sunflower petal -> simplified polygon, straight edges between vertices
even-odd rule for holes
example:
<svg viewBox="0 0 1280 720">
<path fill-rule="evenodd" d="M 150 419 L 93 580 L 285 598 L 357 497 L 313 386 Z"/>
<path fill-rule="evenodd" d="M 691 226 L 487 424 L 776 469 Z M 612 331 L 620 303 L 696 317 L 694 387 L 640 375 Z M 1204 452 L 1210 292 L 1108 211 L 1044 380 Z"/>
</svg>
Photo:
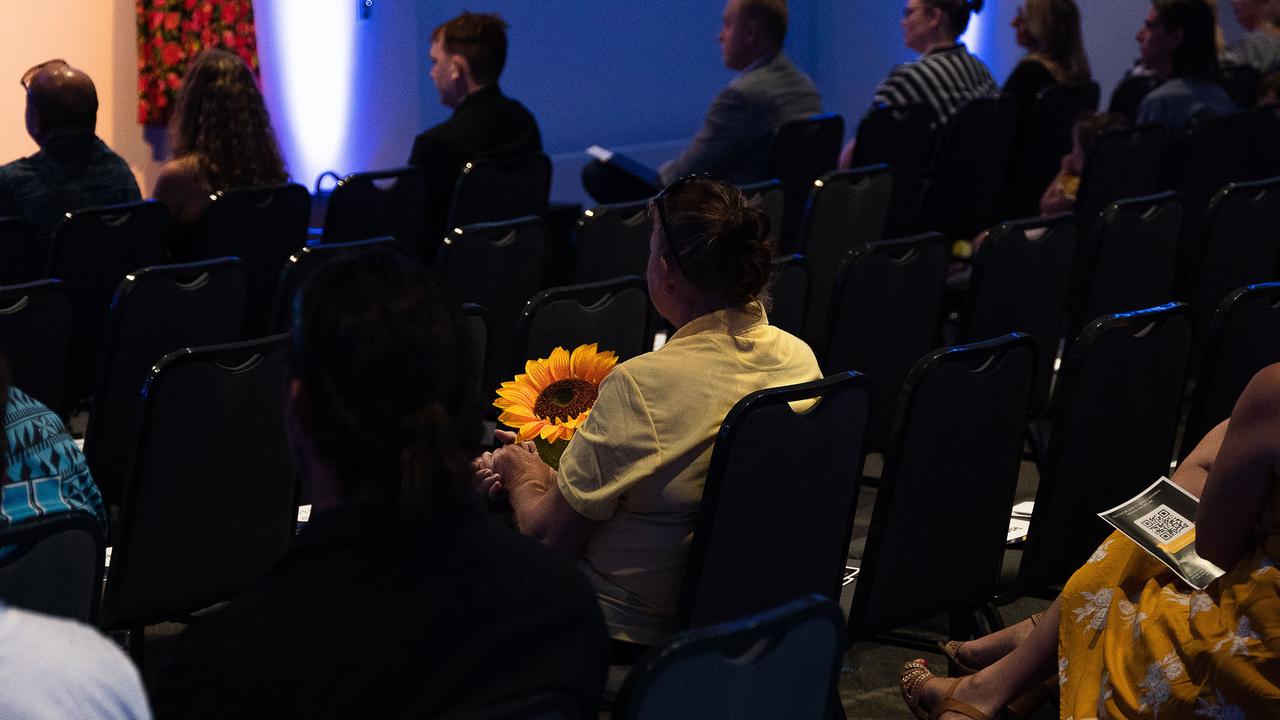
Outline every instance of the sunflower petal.
<svg viewBox="0 0 1280 720">
<path fill-rule="evenodd" d="M 547 362 L 552 375 L 552 382 L 570 378 L 570 355 L 568 351 L 561 347 L 556 347 L 552 352 Z"/>
<path fill-rule="evenodd" d="M 547 359 L 527 360 L 525 369 L 529 379 L 529 386 L 534 390 L 539 393 L 555 381 Z"/>
<path fill-rule="evenodd" d="M 521 427 L 517 435 L 517 442 L 527 442 L 545 432 L 548 425 L 547 421 L 539 420 L 525 424 Z"/>
</svg>

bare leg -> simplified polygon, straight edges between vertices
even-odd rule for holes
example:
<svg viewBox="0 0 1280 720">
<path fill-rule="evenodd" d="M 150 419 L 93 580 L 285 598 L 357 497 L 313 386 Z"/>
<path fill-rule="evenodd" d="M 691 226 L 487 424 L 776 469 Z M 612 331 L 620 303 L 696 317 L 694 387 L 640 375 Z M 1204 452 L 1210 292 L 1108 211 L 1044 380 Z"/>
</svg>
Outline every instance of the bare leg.
<svg viewBox="0 0 1280 720">
<path fill-rule="evenodd" d="M 987 635 L 961 643 L 956 653 L 961 663 L 971 668 L 983 668 L 995 662 L 1013 651 L 1031 632 L 1036 623 L 1029 618 Z"/>
<path fill-rule="evenodd" d="M 953 692 L 955 698 L 976 708 L 989 716 L 993 716 L 1011 701 L 1042 683 L 1057 672 L 1058 629 L 1060 614 L 1060 602 L 1056 599 L 1046 612 L 1043 619 L 1012 651 L 977 673 L 960 679 Z M 923 707 L 930 708 L 941 700 L 951 681 L 933 678 L 919 689 L 918 696 Z M 961 718 L 957 713 L 947 713 L 943 718 Z"/>
</svg>

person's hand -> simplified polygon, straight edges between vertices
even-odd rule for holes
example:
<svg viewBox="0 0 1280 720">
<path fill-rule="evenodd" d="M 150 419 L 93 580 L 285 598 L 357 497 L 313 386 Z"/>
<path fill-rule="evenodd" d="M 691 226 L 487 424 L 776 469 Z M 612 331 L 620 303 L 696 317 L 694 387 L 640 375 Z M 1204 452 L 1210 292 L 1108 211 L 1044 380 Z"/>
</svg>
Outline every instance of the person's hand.
<svg viewBox="0 0 1280 720">
<path fill-rule="evenodd" d="M 475 485 L 481 495 L 491 500 L 500 502 L 506 499 L 506 493 L 498 475 L 493 470 L 493 452 L 486 452 L 472 461 Z"/>
<path fill-rule="evenodd" d="M 492 468 L 498 482 L 502 483 L 509 493 L 529 482 L 542 483 L 549 481 L 551 470 L 542 460 L 532 442 L 506 445 L 493 453 Z"/>
</svg>

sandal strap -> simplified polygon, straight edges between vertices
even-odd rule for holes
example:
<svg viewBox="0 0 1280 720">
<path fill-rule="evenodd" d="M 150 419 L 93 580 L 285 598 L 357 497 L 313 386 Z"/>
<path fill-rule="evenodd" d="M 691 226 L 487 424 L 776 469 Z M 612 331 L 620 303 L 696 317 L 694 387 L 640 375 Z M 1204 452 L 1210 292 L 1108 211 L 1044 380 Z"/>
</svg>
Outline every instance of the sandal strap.
<svg viewBox="0 0 1280 720">
<path fill-rule="evenodd" d="M 948 692 L 948 696 L 943 699 L 934 706 L 929 717 L 933 719 L 939 718 L 943 713 L 950 712 L 954 712 L 959 713 L 974 720 L 993 720 L 976 708 L 953 697 Z"/>
</svg>

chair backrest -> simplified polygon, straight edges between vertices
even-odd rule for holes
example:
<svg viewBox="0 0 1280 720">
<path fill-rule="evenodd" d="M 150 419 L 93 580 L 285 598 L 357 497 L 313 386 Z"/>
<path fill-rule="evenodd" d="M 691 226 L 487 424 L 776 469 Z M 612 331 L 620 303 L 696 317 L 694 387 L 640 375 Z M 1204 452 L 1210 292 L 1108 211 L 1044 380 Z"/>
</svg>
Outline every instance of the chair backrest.
<svg viewBox="0 0 1280 720">
<path fill-rule="evenodd" d="M 839 114 L 827 113 L 788 122 L 776 130 L 769 149 L 767 177 L 780 180 L 786 193 L 785 209 L 778 247 L 781 252 L 788 252 L 793 249 L 807 196 L 813 181 L 836 167 L 844 133 L 844 120 Z"/>
<path fill-rule="evenodd" d="M 1218 68 L 1216 81 L 1227 93 L 1237 107 L 1244 108 L 1253 107 L 1257 99 L 1256 92 L 1260 78 L 1258 70 L 1248 64 L 1221 64 Z"/>
<path fill-rule="evenodd" d="M 1153 308 L 1102 317 L 1089 324 L 1065 356 L 1053 402 L 1051 438 L 1041 471 L 1030 530 L 1020 573 L 1020 586 L 1027 591 L 1055 589 L 1089 558 L 1111 527 L 1095 515 L 1128 499 L 1170 470 L 1191 336 L 1191 317 L 1185 304 L 1168 304 Z"/>
<path fill-rule="evenodd" d="M 302 247 L 288 257 L 278 275 L 272 306 L 271 332 L 287 332 L 294 296 L 320 267 L 332 259 L 373 249 L 403 247 L 395 238 L 385 236 L 350 242 L 321 244 Z"/>
<path fill-rule="evenodd" d="M 184 614 L 226 599 L 248 586 L 282 555 L 295 530 L 297 486 L 293 458 L 286 442 L 284 412 L 287 336 L 274 336 L 240 343 L 178 351 L 161 360 L 150 373 L 143 394 L 142 416 L 132 450 L 120 524 L 104 595 L 103 627 L 109 629 L 136 626 Z"/>
<path fill-rule="evenodd" d="M 695 526 L 677 614 L 678 628 L 696 627 L 739 618 L 811 592 L 837 601 L 839 597 L 864 459 L 862 440 L 867 421 L 868 395 L 864 378 L 856 373 L 838 373 L 818 381 L 758 391 L 741 399 L 727 415 L 716 438 Z"/>
<path fill-rule="evenodd" d="M 1103 315 L 1150 307 L 1172 300 L 1175 287 L 1175 256 L 1182 218 L 1182 207 L 1177 193 L 1167 192 L 1151 196 L 1128 199 L 1113 203 L 1104 210 L 1092 232 L 1081 245 L 1078 257 L 1074 320 L 1069 327 L 1068 337 L 1074 337 L 1086 324 Z"/>
<path fill-rule="evenodd" d="M 861 121 L 857 131 L 852 167 L 860 167 L 883 163 L 888 164 L 893 180 L 891 200 L 885 228 L 885 237 L 901 237 L 916 231 L 922 199 L 923 183 L 933 145 L 935 113 L 928 104 L 873 108 Z"/>
<path fill-rule="evenodd" d="M 711 717 L 730 717 L 745 720 L 762 720 L 783 717 L 810 720 L 832 717 L 843 647 L 840 641 L 840 613 L 834 604 L 819 595 L 802 596 L 774 609 L 726 623 L 686 632 L 647 654 L 631 671 L 618 697 L 612 717 L 618 720 L 692 720 Z"/>
<path fill-rule="evenodd" d="M 888 439 L 893 406 L 904 380 L 919 358 L 936 346 L 935 337 L 941 306 L 948 253 L 945 237 L 935 233 L 903 239 L 869 243 L 855 250 L 840 268 L 829 316 L 827 339 L 817 351 L 825 373 L 852 369 L 867 375 L 872 399 L 866 442 L 869 452 L 883 451 Z"/>
<path fill-rule="evenodd" d="M 1102 134 L 1089 150 L 1082 176 L 1074 212 L 1080 224 L 1081 237 L 1087 237 L 1108 205 L 1120 199 L 1143 196 L 1160 191 L 1160 175 L 1166 135 L 1164 128 L 1159 126 L 1145 126 L 1137 128 L 1114 130 Z"/>
<path fill-rule="evenodd" d="M 1054 364 L 1065 318 L 1077 238 L 1075 218 L 1069 214 L 1050 218 L 1039 218 L 1003 223 L 992 230 L 975 257 L 966 306 L 962 315 L 959 342 L 971 342 L 1012 332 L 1022 332 L 1031 336 L 1036 349 L 1037 364 L 1030 412 L 1037 414 L 1046 406 Z"/>
<path fill-rule="evenodd" d="M 539 217 L 525 217 L 502 222 L 481 224 L 454 229 L 442 245 L 435 264 L 436 271 L 460 301 L 479 304 L 489 312 L 489 345 L 482 387 L 496 388 L 496 380 L 506 373 L 513 354 L 516 322 L 525 305 L 541 288 L 547 231 L 545 222 Z"/>
<path fill-rule="evenodd" d="M 30 224 L 21 216 L 0 217 L 0 285 L 20 284 L 43 275 L 47 268 L 47 248 L 37 247 L 35 236 Z"/>
<path fill-rule="evenodd" d="M 1188 274 L 1194 272 L 1195 263 L 1202 258 L 1206 220 L 1206 212 L 1213 197 L 1228 184 L 1241 181 L 1245 175 L 1246 158 L 1249 153 L 1249 115 L 1241 112 L 1198 118 L 1189 123 L 1187 134 L 1180 140 L 1183 152 L 1177 187 L 1183 203 L 1183 220 L 1178 251 L 1177 264 L 1179 279 L 1185 279 Z"/>
<path fill-rule="evenodd" d="M 848 640 L 861 639 L 952 611 L 975 609 L 993 598 L 1003 555 L 1016 485 L 1035 360 L 1032 339 L 1019 333 L 992 340 L 941 349 L 924 356 L 911 372 L 897 404 L 893 434 L 879 487 L 852 601 Z M 936 549 L 946 546 L 945 559 Z"/>
<path fill-rule="evenodd" d="M 798 337 L 803 334 L 810 303 L 810 275 L 806 259 L 803 255 L 794 254 L 774 258 L 769 288 L 769 295 L 771 302 L 768 312 L 769 323 Z"/>
<path fill-rule="evenodd" d="M 596 343 L 601 351 L 614 351 L 621 362 L 650 350 L 648 326 L 650 304 L 643 279 L 634 275 L 596 283 L 547 289 L 537 294 L 526 304 L 517 321 L 515 351 L 509 368 L 515 372 L 523 372 L 526 360 L 549 357 L 553 348 L 562 347 L 571 352 L 580 345 Z"/>
<path fill-rule="evenodd" d="M 101 591 L 105 549 L 103 530 L 96 519 L 85 513 L 72 512 L 50 515 L 0 528 L 0 547 L 13 548 L 0 561 L 0 600 L 14 606 L 96 625 Z"/>
<path fill-rule="evenodd" d="M 1210 429 L 1229 417 L 1242 391 L 1254 374 L 1269 365 L 1280 361 L 1280 283 L 1274 282 L 1238 288 L 1223 299 L 1207 330 L 1203 360 L 1199 369 L 1190 411 L 1183 433 L 1180 454 L 1184 459 Z"/>
<path fill-rule="evenodd" d="M 652 222 L 648 212 L 648 200 L 640 202 L 599 206 L 585 211 L 577 226 L 572 253 L 572 276 L 574 284 L 595 282 L 628 275 L 644 275 L 647 265 Z"/>
<path fill-rule="evenodd" d="M 67 410 L 66 391 L 73 319 L 73 302 L 67 283 L 60 280 L 47 279 L 28 283 L 0 288 L 0 344 L 7 359 L 13 384 L 60 415 L 65 415 Z"/>
<path fill-rule="evenodd" d="M 827 316 L 838 270 L 842 261 L 858 247 L 881 239 L 891 196 L 893 180 L 888 166 L 884 164 L 827 173 L 813 183 L 802 220 L 796 250 L 807 257 L 810 265 L 810 307 L 804 337 L 812 345 L 820 343 L 827 327 Z"/>
<path fill-rule="evenodd" d="M 1123 115 L 1131 125 L 1136 119 L 1138 108 L 1145 96 L 1157 87 L 1160 81 L 1152 76 L 1131 76 L 1124 79 L 1114 89 L 1109 102 L 1108 112 Z"/>
<path fill-rule="evenodd" d="M 542 153 L 510 158 L 489 158 L 466 162 L 459 176 L 452 197 L 448 228 L 452 229 L 480 223 L 498 222 L 531 215 L 541 215 L 547 211 L 552 169 L 549 157 Z"/>
<path fill-rule="evenodd" d="M 1050 85 L 1040 92 L 1031 104 L 1030 112 L 1018 134 L 1019 143 L 1014 152 L 1014 161 L 1009 172 L 1003 217 L 1024 218 L 1038 216 L 1041 196 L 1059 170 L 1062 157 L 1072 150 L 1072 132 L 1076 119 L 1084 112 L 1095 110 L 1098 106 L 1100 89 L 1096 82 L 1089 81 L 1084 83 Z"/>
<path fill-rule="evenodd" d="M 400 167 L 391 169 L 350 174 L 338 181 L 330 195 L 325 213 L 323 243 L 347 243 L 375 237 L 391 236 L 397 239 L 413 257 L 424 259 L 427 250 L 426 211 L 427 183 L 422 169 L 417 167 Z"/>
<path fill-rule="evenodd" d="M 941 232 L 952 240 L 969 239 L 998 222 L 1008 169 L 1011 160 L 1018 116 L 1017 101 L 1011 96 L 973 99 L 964 105 L 945 129 L 935 180 L 929 189 L 922 219 L 922 229 Z"/>
<path fill-rule="evenodd" d="M 249 274 L 241 261 L 232 257 L 195 263 L 144 268 L 130 273 L 121 283 L 112 301 L 85 440 L 85 453 L 95 481 L 107 502 L 116 503 L 122 499 L 122 489 L 142 398 L 142 389 L 151 368 L 169 353 L 189 347 L 230 343 L 241 340 Z"/>
<path fill-rule="evenodd" d="M 107 311 L 116 288 L 131 270 L 164 262 L 170 245 L 171 225 L 170 213 L 164 205 L 151 200 L 71 212 L 53 233 L 49 276 L 67 281 L 72 300 L 72 339 L 69 369 L 69 401 L 73 402 L 89 395 L 92 391 L 100 348 L 104 334 Z"/>
<path fill-rule="evenodd" d="M 488 393 L 496 391 L 496 387 L 487 387 L 483 385 L 486 379 L 484 375 L 490 344 L 490 318 L 486 309 L 476 303 L 464 303 L 462 306 L 475 384 L 476 396 L 479 400 L 481 407 L 487 410 L 492 399 Z"/>
<path fill-rule="evenodd" d="M 738 186 L 740 190 L 747 198 L 749 202 L 766 214 L 770 221 L 770 236 L 774 242 L 774 247 L 778 249 L 785 217 L 787 196 L 783 184 L 778 179 L 769 179 L 761 181 Z"/>
<path fill-rule="evenodd" d="M 279 274 L 287 259 L 306 244 L 310 210 L 310 196 L 304 187 L 294 182 L 281 185 L 220 191 L 213 195 L 213 200 L 203 211 L 200 218 L 202 237 L 201 258 L 232 256 L 241 258 L 248 268 L 250 281 L 245 326 L 246 337 L 266 335 L 270 330 L 272 304 Z"/>
<path fill-rule="evenodd" d="M 469 709 L 455 718 L 451 715 L 445 716 L 445 720 L 460 720 L 464 717 L 470 720 L 580 720 L 582 716 L 581 709 L 573 698 L 562 693 L 545 693 L 480 709 Z"/>
<path fill-rule="evenodd" d="M 1250 120 L 1249 129 L 1249 143 L 1250 151 L 1246 164 L 1244 180 L 1258 180 L 1280 175 L 1280 114 L 1273 107 L 1259 107 L 1249 111 Z"/>
</svg>

